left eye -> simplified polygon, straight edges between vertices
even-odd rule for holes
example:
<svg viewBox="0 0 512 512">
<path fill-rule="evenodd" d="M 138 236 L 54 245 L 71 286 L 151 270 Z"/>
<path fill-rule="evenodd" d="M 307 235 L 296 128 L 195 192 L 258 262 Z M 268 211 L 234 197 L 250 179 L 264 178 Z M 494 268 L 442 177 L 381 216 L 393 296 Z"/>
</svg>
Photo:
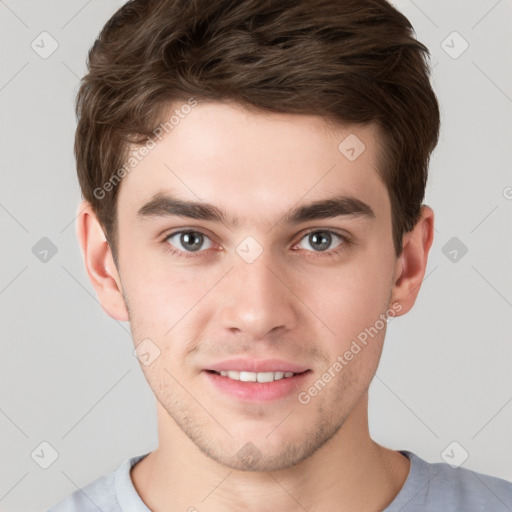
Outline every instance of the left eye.
<svg viewBox="0 0 512 512">
<path fill-rule="evenodd" d="M 343 237 L 331 231 L 322 231 L 318 230 L 306 234 L 300 242 L 306 241 L 314 248 L 315 252 L 322 252 L 326 251 L 330 248 L 331 250 L 334 249 L 329 247 L 332 242 L 334 236 L 342 241 L 337 245 L 341 245 L 344 241 Z"/>
</svg>

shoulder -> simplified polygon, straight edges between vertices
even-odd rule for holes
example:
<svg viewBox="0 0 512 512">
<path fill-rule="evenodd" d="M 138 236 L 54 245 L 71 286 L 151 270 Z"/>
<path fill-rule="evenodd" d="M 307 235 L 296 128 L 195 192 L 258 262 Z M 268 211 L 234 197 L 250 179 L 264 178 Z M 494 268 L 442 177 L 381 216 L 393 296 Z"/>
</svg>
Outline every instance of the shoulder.
<svg viewBox="0 0 512 512">
<path fill-rule="evenodd" d="M 98 478 L 82 488 L 78 489 L 49 509 L 47 512 L 99 512 L 122 512 L 129 509 L 135 512 L 149 512 L 149 510 L 142 501 L 140 497 L 137 493 L 132 483 L 130 475 L 130 471 L 134 464 L 149 454 L 148 453 L 127 459 L 115 470 Z"/>
<path fill-rule="evenodd" d="M 70 495 L 66 497 L 51 508 L 46 512 L 98 512 L 99 509 L 103 512 L 122 512 L 117 500 L 114 483 L 115 477 L 115 472 L 111 472 L 95 480 L 84 487 L 76 490 Z"/>
<path fill-rule="evenodd" d="M 502 479 L 463 468 L 453 468 L 445 463 L 432 463 L 430 467 L 430 488 L 429 493 L 435 502 L 436 498 L 439 502 L 453 503 L 467 512 L 492 510 L 496 512 L 512 510 L 512 483 Z"/>
<path fill-rule="evenodd" d="M 404 511 L 443 511 L 486 512 L 491 510 L 495 512 L 510 512 L 512 508 L 512 483 L 502 479 L 460 467 L 455 468 L 446 463 L 430 463 L 410 452 L 402 451 L 411 461 L 410 474 L 398 496 Z M 391 506 L 390 511 L 395 509 Z"/>
</svg>

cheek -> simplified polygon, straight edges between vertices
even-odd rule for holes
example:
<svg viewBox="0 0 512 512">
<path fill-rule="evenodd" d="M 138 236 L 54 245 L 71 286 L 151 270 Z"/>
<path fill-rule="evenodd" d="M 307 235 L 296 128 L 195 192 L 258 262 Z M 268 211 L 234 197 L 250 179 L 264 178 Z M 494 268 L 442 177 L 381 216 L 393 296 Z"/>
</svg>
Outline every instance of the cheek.
<svg viewBox="0 0 512 512">
<path fill-rule="evenodd" d="M 160 351 L 160 356 L 154 368 L 147 368 L 148 374 L 157 374 L 164 369 L 157 364 L 164 361 L 167 369 L 174 371 L 180 371 L 178 366 L 194 347 L 202 331 L 202 327 L 215 309 L 212 291 L 219 277 L 215 272 L 200 272 L 191 268 L 168 268 L 164 270 L 160 269 L 147 269 L 140 273 L 131 272 L 131 279 L 127 279 L 126 292 L 130 305 L 130 325 L 135 346 L 148 338 L 155 343 Z"/>
<path fill-rule="evenodd" d="M 383 265 L 382 261 L 372 264 L 365 257 L 365 261 L 333 267 L 320 273 L 305 274 L 296 282 L 301 284 L 297 292 L 298 297 L 304 297 L 304 301 L 318 316 L 326 324 L 339 336 L 353 336 L 360 330 L 374 324 L 381 314 L 386 312 L 391 289 L 390 284 L 390 272 L 387 265 Z"/>
<path fill-rule="evenodd" d="M 129 274 L 123 281 L 132 308 L 137 311 L 138 317 L 148 323 L 156 323 L 159 327 L 160 333 L 164 323 L 171 323 L 178 320 L 185 310 L 191 308 L 204 292 L 202 288 L 207 284 L 198 275 L 180 268 L 151 265 L 149 258 L 146 264 L 135 262 L 128 273 Z"/>
</svg>

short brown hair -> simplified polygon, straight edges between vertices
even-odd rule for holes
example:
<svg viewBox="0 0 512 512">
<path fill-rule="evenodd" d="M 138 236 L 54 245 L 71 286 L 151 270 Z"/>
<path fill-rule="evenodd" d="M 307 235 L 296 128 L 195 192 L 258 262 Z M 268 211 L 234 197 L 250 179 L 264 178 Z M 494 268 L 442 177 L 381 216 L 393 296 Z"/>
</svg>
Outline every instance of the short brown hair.
<svg viewBox="0 0 512 512">
<path fill-rule="evenodd" d="M 233 101 L 246 107 L 265 111 L 323 116 L 328 121 L 344 124 L 357 123 L 376 123 L 382 136 L 381 144 L 384 149 L 379 168 L 380 175 L 387 188 L 391 203 L 394 247 L 397 257 L 401 254 L 403 234 L 411 230 L 418 220 L 426 186 L 429 160 L 439 136 L 439 107 L 429 80 L 428 49 L 415 38 L 413 29 L 408 19 L 385 0 L 131 0 L 119 9 L 106 24 L 89 52 L 87 74 L 83 77 L 77 97 L 76 110 L 78 122 L 75 138 L 75 152 L 78 176 L 83 198 L 89 201 L 102 226 L 117 265 L 117 241 L 116 200 L 119 186 L 105 186 L 125 164 L 129 148 L 148 140 L 172 103 L 193 98 L 209 101 Z"/>
</svg>

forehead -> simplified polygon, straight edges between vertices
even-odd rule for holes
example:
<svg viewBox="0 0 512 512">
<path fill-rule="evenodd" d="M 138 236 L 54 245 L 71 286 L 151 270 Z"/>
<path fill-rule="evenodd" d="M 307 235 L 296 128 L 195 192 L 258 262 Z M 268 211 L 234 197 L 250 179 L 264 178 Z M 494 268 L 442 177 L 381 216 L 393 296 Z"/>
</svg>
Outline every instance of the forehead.
<svg viewBox="0 0 512 512">
<path fill-rule="evenodd" d="M 146 153 L 123 179 L 118 199 L 119 215 L 136 216 L 138 210 L 156 194 L 169 193 L 184 200 L 201 201 L 220 206 L 237 218 L 251 222 L 273 222 L 275 216 L 296 205 L 343 194 L 355 197 L 371 205 L 377 216 L 384 215 L 389 208 L 387 193 L 377 168 L 381 151 L 379 133 L 374 125 L 340 126 L 328 125 L 321 117 L 276 113 L 268 113 L 249 111 L 238 105 L 208 102 L 200 103 L 180 116 L 174 116 L 173 123 L 167 125 L 169 131 Z M 175 104 L 167 118 L 167 122 L 179 106 Z"/>
</svg>

